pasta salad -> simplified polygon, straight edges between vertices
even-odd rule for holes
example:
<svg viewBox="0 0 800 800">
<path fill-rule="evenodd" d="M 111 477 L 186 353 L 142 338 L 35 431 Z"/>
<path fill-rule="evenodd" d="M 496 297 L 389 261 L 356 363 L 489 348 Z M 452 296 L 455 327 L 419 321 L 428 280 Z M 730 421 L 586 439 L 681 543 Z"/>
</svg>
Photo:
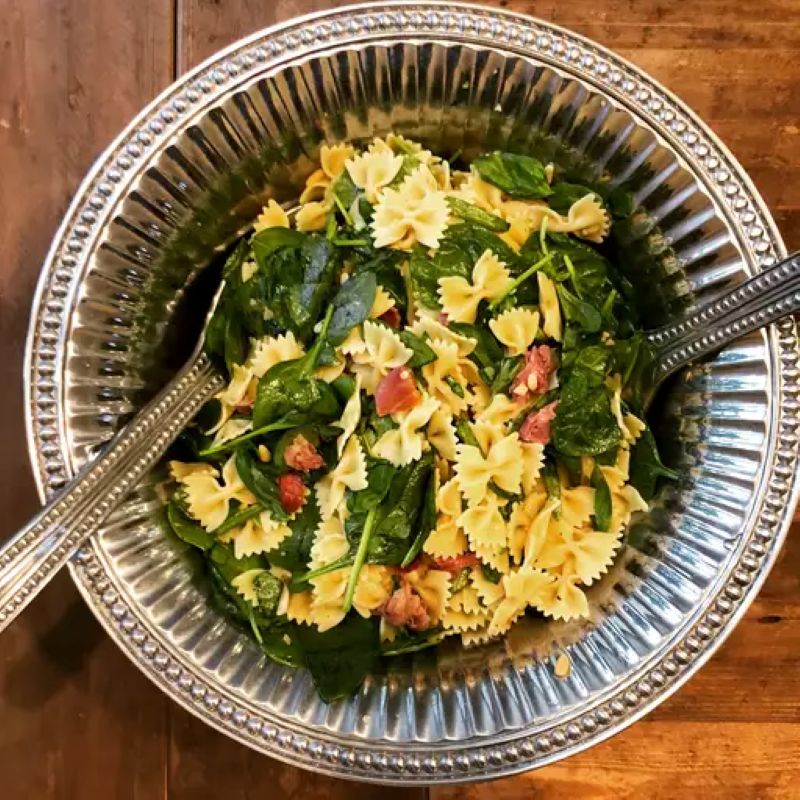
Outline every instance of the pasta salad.
<svg viewBox="0 0 800 800">
<path fill-rule="evenodd" d="M 661 477 L 676 477 L 661 461 L 640 409 L 652 359 L 638 325 L 628 282 L 605 253 L 614 218 L 630 214 L 630 198 L 602 182 L 588 188 L 531 156 L 500 152 L 450 162 L 402 136 L 391 134 L 363 146 L 325 145 L 295 209 L 288 212 L 272 198 L 225 263 L 225 288 L 207 332 L 207 350 L 228 373 L 229 384 L 181 437 L 170 463 L 168 521 L 174 534 L 202 552 L 213 604 L 249 632 L 274 661 L 308 668 L 324 700 L 348 696 L 387 657 L 418 651 L 453 635 L 467 647 L 503 636 L 523 613 L 566 621 L 590 615 L 586 590 L 610 568 L 632 514 L 646 510 Z"/>
</svg>

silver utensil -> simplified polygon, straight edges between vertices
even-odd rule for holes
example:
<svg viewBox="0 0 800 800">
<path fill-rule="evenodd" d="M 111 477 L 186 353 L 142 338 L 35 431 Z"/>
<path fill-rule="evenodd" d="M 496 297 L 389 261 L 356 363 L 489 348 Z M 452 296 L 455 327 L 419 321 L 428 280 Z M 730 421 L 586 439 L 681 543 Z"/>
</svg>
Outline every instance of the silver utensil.
<svg viewBox="0 0 800 800">
<path fill-rule="evenodd" d="M 8 626 L 67 560 L 79 545 L 99 528 L 117 504 L 136 483 L 154 465 L 206 400 L 223 387 L 225 381 L 202 352 L 202 334 L 188 363 L 164 389 L 115 438 L 103 454 L 75 478 L 48 506 L 0 548 L 0 632 Z M 746 334 L 800 311 L 800 253 L 796 253 L 733 289 L 682 320 L 652 331 L 646 336 L 656 355 L 648 406 L 662 382 L 677 370 L 719 349 Z M 219 287 L 206 320 L 206 326 L 223 287 Z"/>
<path fill-rule="evenodd" d="M 205 402 L 224 386 L 224 379 L 203 352 L 204 333 L 225 284 L 220 282 L 215 293 L 200 336 L 188 361 L 168 383 L 113 439 L 100 456 L 89 464 L 26 525 L 0 547 L 0 633 L 4 630 L 44 587 L 81 544 L 99 528 L 122 499 L 156 463 Z M 198 301 L 195 292 L 191 299 Z"/>
</svg>

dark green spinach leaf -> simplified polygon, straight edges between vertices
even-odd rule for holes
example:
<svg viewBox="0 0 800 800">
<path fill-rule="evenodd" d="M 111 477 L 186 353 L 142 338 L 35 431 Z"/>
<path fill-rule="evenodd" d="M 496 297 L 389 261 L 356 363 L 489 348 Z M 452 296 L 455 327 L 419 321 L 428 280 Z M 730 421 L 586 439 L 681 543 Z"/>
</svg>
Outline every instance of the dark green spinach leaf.
<svg viewBox="0 0 800 800">
<path fill-rule="evenodd" d="M 593 471 L 591 482 L 595 490 L 594 501 L 594 512 L 595 528 L 599 531 L 608 531 L 611 525 L 612 511 L 612 502 L 610 490 L 606 480 L 601 470 L 596 465 Z"/>
<path fill-rule="evenodd" d="M 630 464 L 630 482 L 639 492 L 644 499 L 649 502 L 655 495 L 660 478 L 676 481 L 680 478 L 679 474 L 662 463 L 654 436 L 648 427 L 642 434 L 632 449 Z"/>
<path fill-rule="evenodd" d="M 341 285 L 333 299 L 333 313 L 328 330 L 327 341 L 335 346 L 342 343 L 353 328 L 367 319 L 375 299 L 377 284 L 375 275 L 370 272 L 362 272 L 352 277 Z"/>
<path fill-rule="evenodd" d="M 512 197 L 530 199 L 538 199 L 548 197 L 552 192 L 546 176 L 544 165 L 538 159 L 528 156 L 504 152 L 496 151 L 489 154 L 481 156 L 473 160 L 472 164 L 477 170 L 482 179 L 499 188 Z"/>
<path fill-rule="evenodd" d="M 448 197 L 447 202 L 452 214 L 470 224 L 479 226 L 495 232 L 504 232 L 508 230 L 510 225 L 507 221 L 496 215 L 488 212 L 473 204 L 458 198 L 452 197 Z"/>
<path fill-rule="evenodd" d="M 172 530 L 178 538 L 187 543 L 204 551 L 210 550 L 216 542 L 216 538 L 187 516 L 174 500 L 167 507 L 167 517 Z"/>
</svg>

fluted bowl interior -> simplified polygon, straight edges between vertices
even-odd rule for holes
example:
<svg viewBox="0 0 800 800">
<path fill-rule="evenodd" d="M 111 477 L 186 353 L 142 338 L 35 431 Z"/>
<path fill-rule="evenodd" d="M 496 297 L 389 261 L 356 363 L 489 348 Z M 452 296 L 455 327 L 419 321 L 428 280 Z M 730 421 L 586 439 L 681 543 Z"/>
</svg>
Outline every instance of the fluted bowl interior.
<svg viewBox="0 0 800 800">
<path fill-rule="evenodd" d="M 499 147 L 555 161 L 577 179 L 607 178 L 634 193 L 636 213 L 614 229 L 615 256 L 640 293 L 645 318 L 654 326 L 675 318 L 775 259 L 783 246 L 740 169 L 677 102 L 614 57 L 563 31 L 524 18 L 455 6 L 408 7 L 401 11 L 344 10 L 259 35 L 206 66 L 145 112 L 101 161 L 76 202 L 46 269 L 31 337 L 31 435 L 39 480 L 49 490 L 87 461 L 162 382 L 170 364 L 163 345 L 166 325 L 188 282 L 244 231 L 267 199 L 296 199 L 323 142 L 369 139 L 393 130 L 419 140 L 436 152 L 472 154 Z M 784 510 L 794 484 L 784 475 L 786 498 L 765 522 L 765 495 L 777 461 L 789 465 L 795 451 L 776 452 L 790 381 L 780 379 L 788 355 L 796 354 L 795 326 L 788 322 L 779 330 L 751 335 L 671 382 L 651 416 L 667 460 L 684 478 L 661 494 L 651 513 L 635 520 L 617 563 L 590 592 L 591 618 L 576 624 L 523 620 L 505 640 L 468 651 L 450 643 L 371 676 L 354 698 L 328 705 L 319 700 L 308 675 L 269 662 L 250 640 L 209 609 L 190 554 L 163 535 L 159 523 L 158 470 L 127 499 L 72 567 L 81 590 L 120 644 L 164 689 L 215 725 L 252 746 L 324 771 L 386 781 L 439 781 L 505 774 L 563 756 L 623 726 L 668 692 L 717 644 L 764 573 L 785 528 Z M 568 678 L 556 678 L 552 663 L 564 651 L 573 665 Z M 671 122 L 688 119 L 695 140 L 685 143 Z M 743 220 L 734 203 L 743 196 L 752 219 Z M 724 594 L 738 579 L 739 593 Z"/>
</svg>

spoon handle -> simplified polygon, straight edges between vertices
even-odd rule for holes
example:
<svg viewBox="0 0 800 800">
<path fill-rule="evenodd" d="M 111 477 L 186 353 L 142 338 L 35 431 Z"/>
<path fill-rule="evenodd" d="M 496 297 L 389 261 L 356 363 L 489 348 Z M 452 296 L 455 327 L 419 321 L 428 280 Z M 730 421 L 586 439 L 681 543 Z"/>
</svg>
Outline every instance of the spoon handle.
<svg viewBox="0 0 800 800">
<path fill-rule="evenodd" d="M 655 383 L 659 383 L 683 366 L 719 349 L 745 335 L 779 320 L 786 316 L 800 312 L 800 252 L 797 252 L 737 286 L 725 294 L 679 321 L 649 332 L 647 338 L 655 353 L 656 366 Z"/>
<path fill-rule="evenodd" d="M 124 496 L 157 461 L 206 400 L 222 387 L 223 381 L 204 354 L 192 361 L 114 438 L 100 457 L 93 461 L 46 505 L 38 515 L 0 547 L 0 633 L 4 630 L 39 592 L 88 536 L 97 530 Z"/>
</svg>

